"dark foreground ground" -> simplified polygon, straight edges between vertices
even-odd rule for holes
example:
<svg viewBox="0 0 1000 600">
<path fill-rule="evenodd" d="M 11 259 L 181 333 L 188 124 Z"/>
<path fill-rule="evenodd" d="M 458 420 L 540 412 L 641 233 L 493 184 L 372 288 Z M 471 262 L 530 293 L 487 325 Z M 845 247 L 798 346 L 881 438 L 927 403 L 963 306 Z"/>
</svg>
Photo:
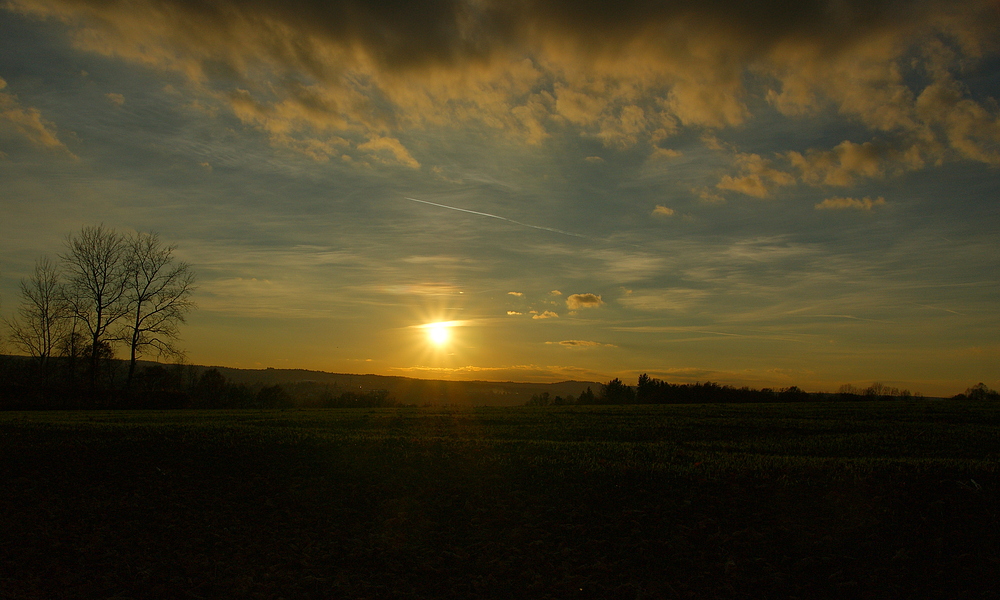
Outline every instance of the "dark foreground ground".
<svg viewBox="0 0 1000 600">
<path fill-rule="evenodd" d="M 923 401 L 919 403 L 520 408 L 465 410 L 417 409 L 233 412 L 0 413 L 0 599 L 47 598 L 592 598 L 1000 598 L 1000 406 Z"/>
</svg>

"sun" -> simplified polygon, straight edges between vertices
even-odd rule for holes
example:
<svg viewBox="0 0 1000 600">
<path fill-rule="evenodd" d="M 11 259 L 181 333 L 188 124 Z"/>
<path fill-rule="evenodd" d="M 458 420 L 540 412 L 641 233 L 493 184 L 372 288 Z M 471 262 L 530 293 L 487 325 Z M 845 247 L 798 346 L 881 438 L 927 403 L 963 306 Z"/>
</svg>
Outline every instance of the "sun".
<svg viewBox="0 0 1000 600">
<path fill-rule="evenodd" d="M 446 346 L 451 337 L 450 326 L 448 323 L 432 323 L 427 325 L 426 324 L 426 329 L 428 341 L 433 345 L 440 348 Z"/>
</svg>

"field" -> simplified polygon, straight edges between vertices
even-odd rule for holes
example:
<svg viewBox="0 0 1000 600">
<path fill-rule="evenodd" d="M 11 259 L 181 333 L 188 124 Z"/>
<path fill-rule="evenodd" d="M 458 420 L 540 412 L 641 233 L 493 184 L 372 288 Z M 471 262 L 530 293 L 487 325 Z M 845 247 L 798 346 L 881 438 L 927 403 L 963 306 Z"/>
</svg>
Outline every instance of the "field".
<svg viewBox="0 0 1000 600">
<path fill-rule="evenodd" d="M 915 400 L 879 403 L 282 411 L 46 412 L 0 413 L 0 598 L 612 598 L 996 598 L 1000 589 L 1000 405 Z"/>
</svg>

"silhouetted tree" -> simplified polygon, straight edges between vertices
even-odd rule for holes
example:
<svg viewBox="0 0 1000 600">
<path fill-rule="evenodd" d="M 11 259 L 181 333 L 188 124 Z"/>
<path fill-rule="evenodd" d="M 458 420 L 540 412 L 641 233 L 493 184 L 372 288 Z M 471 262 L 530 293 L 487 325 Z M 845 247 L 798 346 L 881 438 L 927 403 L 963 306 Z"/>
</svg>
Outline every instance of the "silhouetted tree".
<svg viewBox="0 0 1000 600">
<path fill-rule="evenodd" d="M 222 408 L 225 403 L 227 380 L 218 370 L 213 368 L 202 372 L 200 376 L 192 388 L 191 393 L 195 407 L 200 408 Z"/>
<path fill-rule="evenodd" d="M 255 396 L 255 406 L 259 408 L 284 408 L 292 406 L 292 400 L 288 393 L 283 389 L 281 385 L 276 384 L 262 387 Z"/>
<path fill-rule="evenodd" d="M 588 386 L 586 390 L 580 394 L 577 400 L 577 404 L 586 405 L 595 404 L 597 400 L 595 395 L 591 388 Z"/>
<path fill-rule="evenodd" d="M 778 400 L 785 402 L 795 402 L 808 400 L 809 394 L 796 386 L 792 386 L 778 391 Z"/>
<path fill-rule="evenodd" d="M 10 330 L 10 339 L 15 348 L 36 359 L 40 378 L 44 383 L 47 379 L 49 359 L 56 353 L 60 341 L 68 333 L 68 306 L 62 301 L 58 270 L 46 256 L 36 262 L 33 275 L 27 280 L 21 279 L 20 286 L 22 302 L 15 318 L 6 322 Z"/>
<path fill-rule="evenodd" d="M 526 404 L 528 406 L 546 406 L 550 405 L 550 396 L 549 392 L 545 392 L 533 395 Z"/>
<path fill-rule="evenodd" d="M 76 330 L 77 320 L 70 320 L 71 330 L 61 338 L 58 348 L 59 357 L 64 359 L 63 364 L 64 377 L 66 378 L 71 386 L 75 386 L 78 369 L 78 362 L 80 358 L 85 356 L 85 350 L 87 343 L 86 339 L 80 332 Z"/>
<path fill-rule="evenodd" d="M 600 399 L 601 403 L 610 404 L 627 404 L 635 401 L 635 393 L 633 389 L 625 384 L 620 379 L 616 378 L 602 386 L 602 390 Z"/>
<path fill-rule="evenodd" d="M 102 225 L 95 227 L 84 227 L 78 235 L 69 235 L 66 242 L 67 252 L 61 255 L 68 277 L 64 297 L 73 317 L 83 324 L 89 336 L 91 389 L 96 391 L 102 349 L 119 340 L 112 335 L 119 320 L 129 314 L 128 290 L 129 246 L 125 237 Z"/>
<path fill-rule="evenodd" d="M 976 385 L 969 388 L 962 394 L 954 396 L 953 399 L 964 399 L 976 401 L 981 401 L 990 400 L 995 401 L 1000 400 L 1000 393 L 987 387 L 984 383 L 981 382 Z"/>
<path fill-rule="evenodd" d="M 134 375 L 137 358 L 149 351 L 155 351 L 158 356 L 178 357 L 182 354 L 174 344 L 178 337 L 178 324 L 185 321 L 185 313 L 195 306 L 190 297 L 193 290 L 194 276 L 188 264 L 183 262 L 174 263 L 173 252 L 176 246 L 162 245 L 156 233 L 139 233 L 127 240 L 126 276 L 125 293 L 129 314 L 124 336 L 130 348 L 129 366 L 125 387 L 129 386 Z"/>
<path fill-rule="evenodd" d="M 636 402 L 642 404 L 654 402 L 656 387 L 653 379 L 649 377 L 645 372 L 638 377 L 635 393 Z"/>
</svg>

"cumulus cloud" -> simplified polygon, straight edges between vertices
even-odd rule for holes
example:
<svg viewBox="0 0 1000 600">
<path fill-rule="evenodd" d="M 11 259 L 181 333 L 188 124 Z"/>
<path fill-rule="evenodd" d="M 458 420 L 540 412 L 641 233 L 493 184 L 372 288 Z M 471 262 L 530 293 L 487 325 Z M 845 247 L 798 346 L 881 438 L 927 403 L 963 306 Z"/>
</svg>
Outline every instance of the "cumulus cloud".
<svg viewBox="0 0 1000 600">
<path fill-rule="evenodd" d="M 803 154 L 796 152 L 787 153 L 793 167 L 798 169 L 804 182 L 812 184 L 821 184 L 833 186 L 851 186 L 857 177 L 875 178 L 884 175 L 887 149 L 870 142 L 860 144 L 844 141 L 833 149 L 825 151 L 813 150 Z"/>
<path fill-rule="evenodd" d="M 546 342 L 547 345 L 559 345 L 567 348 L 582 349 L 600 347 L 609 347 L 613 348 L 618 347 L 612 344 L 608 344 L 594 341 L 578 340 L 563 340 L 565 341 L 553 342 Z"/>
<path fill-rule="evenodd" d="M 558 318 L 559 316 L 558 314 L 551 311 L 546 311 L 539 313 L 536 311 L 531 311 L 533 314 L 532 319 L 543 319 Z"/>
<path fill-rule="evenodd" d="M 521 292 L 513 291 L 507 292 L 508 295 L 510 295 L 518 297 L 522 297 L 525 295 Z"/>
<path fill-rule="evenodd" d="M 795 183 L 795 178 L 790 174 L 775 168 L 772 161 L 755 154 L 748 153 L 736 155 L 736 163 L 741 168 L 742 174 L 736 177 L 728 175 L 724 176 L 716 186 L 718 189 L 738 192 L 744 194 L 761 198 L 766 198 L 771 196 L 775 189 Z"/>
<path fill-rule="evenodd" d="M 519 316 L 523 314 L 523 313 L 515 311 L 509 310 L 505 313 L 509 316 Z"/>
<path fill-rule="evenodd" d="M 573 294 L 567 297 L 566 301 L 567 307 L 571 310 L 575 310 L 583 308 L 594 308 L 603 305 L 604 303 L 600 295 L 589 293 L 583 294 Z"/>
<path fill-rule="evenodd" d="M 556 296 L 561 296 L 562 294 L 563 293 L 559 290 L 552 290 L 550 293 L 551 295 Z"/>
<path fill-rule="evenodd" d="M 763 97 L 779 112 L 797 119 L 830 108 L 883 135 L 909 168 L 955 158 L 1000 164 L 1000 120 L 996 106 L 973 98 L 956 75 L 995 51 L 1000 15 L 993 0 L 906 3 L 893 0 L 863 0 L 748 3 L 740 0 L 663 3 L 623 0 L 612 5 L 554 0 L 530 2 L 470 0 L 394 2 L 294 0 L 220 0 L 209 3 L 166 0 L 8 0 L 7 9 L 64 21 L 81 49 L 182 75 L 201 96 L 228 108 L 248 125 L 268 132 L 272 140 L 322 159 L 342 156 L 342 139 L 373 160 L 419 168 L 419 163 L 400 141 L 400 133 L 414 128 L 461 127 L 472 122 L 536 145 L 568 129 L 616 150 L 657 143 L 685 128 L 709 130 L 738 126 L 754 118 L 752 95 Z M 829 157 L 800 151 L 803 181 L 836 185 L 879 172 L 860 148 L 842 148 Z M 719 189 L 765 198 L 788 182 L 789 175 L 758 157 L 719 182 Z M 848 152 L 862 151 L 853 167 Z M 672 156 L 670 150 L 653 150 L 654 156 Z"/>
<path fill-rule="evenodd" d="M 675 213 L 674 209 L 669 208 L 661 205 L 657 205 L 652 212 L 653 215 L 664 216 L 673 216 Z"/>
<path fill-rule="evenodd" d="M 883 197 L 879 197 L 874 200 L 868 197 L 861 198 L 861 199 L 842 197 L 835 197 L 826 199 L 815 205 L 815 209 L 820 210 L 838 210 L 851 209 L 856 210 L 871 211 L 874 207 L 883 205 L 886 203 Z"/>
</svg>

